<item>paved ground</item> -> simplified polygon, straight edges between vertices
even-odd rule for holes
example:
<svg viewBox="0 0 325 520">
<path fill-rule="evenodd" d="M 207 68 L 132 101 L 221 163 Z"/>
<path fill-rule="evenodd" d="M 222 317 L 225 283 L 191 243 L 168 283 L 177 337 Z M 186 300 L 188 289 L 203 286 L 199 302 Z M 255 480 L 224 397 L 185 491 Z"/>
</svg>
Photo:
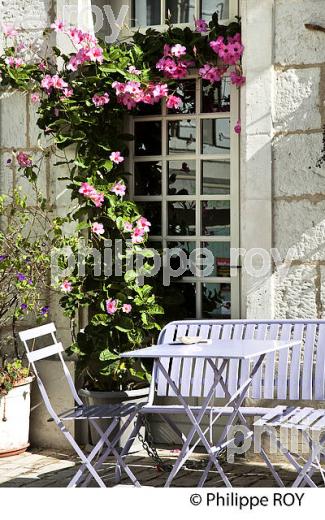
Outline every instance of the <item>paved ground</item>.
<svg viewBox="0 0 325 520">
<path fill-rule="evenodd" d="M 71 461 L 71 454 L 56 452 L 48 450 L 33 450 L 21 455 L 0 459 L 0 487 L 66 487 L 76 470 L 76 461 Z M 234 487 L 273 487 L 275 483 L 269 472 L 261 462 L 248 462 L 240 459 L 235 463 L 229 466 L 226 462 L 223 466 Z M 155 463 L 143 451 L 127 457 L 128 463 L 141 482 L 145 486 L 162 487 L 166 478 L 166 473 L 157 470 Z M 173 484 L 176 487 L 195 487 L 200 477 L 203 464 L 202 456 L 196 455 L 196 467 L 180 471 Z M 108 487 L 113 485 L 113 460 L 109 459 L 100 473 Z M 288 487 L 295 477 L 295 473 L 290 470 L 289 466 L 279 465 L 277 467 L 282 478 Z M 212 470 L 206 483 L 206 487 L 222 487 L 223 483 L 217 473 Z M 159 453 L 166 463 L 173 461 L 177 453 L 159 449 Z M 131 484 L 125 477 L 121 484 L 126 485 Z"/>
</svg>

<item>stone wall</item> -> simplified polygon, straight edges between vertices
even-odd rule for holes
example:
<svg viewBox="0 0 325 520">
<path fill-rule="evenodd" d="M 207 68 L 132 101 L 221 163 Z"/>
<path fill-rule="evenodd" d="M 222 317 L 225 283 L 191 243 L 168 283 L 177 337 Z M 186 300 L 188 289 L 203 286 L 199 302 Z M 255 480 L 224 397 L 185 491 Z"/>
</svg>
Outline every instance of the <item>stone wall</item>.
<svg viewBox="0 0 325 520">
<path fill-rule="evenodd" d="M 322 127 L 325 123 L 325 33 L 306 29 L 304 23 L 313 23 L 325 27 L 325 6 L 323 0 L 276 0 L 274 6 L 274 76 L 272 108 L 273 128 L 273 142 L 272 146 L 273 162 L 273 246 L 278 248 L 283 258 L 291 247 L 293 264 L 287 276 L 282 280 L 275 280 L 275 315 L 280 318 L 325 317 L 325 249 L 325 165 L 321 168 L 315 167 L 322 147 Z"/>
</svg>

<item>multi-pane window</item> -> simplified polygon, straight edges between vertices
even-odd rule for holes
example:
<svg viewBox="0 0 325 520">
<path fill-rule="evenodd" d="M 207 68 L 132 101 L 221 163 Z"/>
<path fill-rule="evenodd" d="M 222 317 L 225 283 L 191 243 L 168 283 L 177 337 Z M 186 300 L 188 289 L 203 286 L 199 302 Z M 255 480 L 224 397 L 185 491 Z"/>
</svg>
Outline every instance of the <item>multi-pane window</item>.
<svg viewBox="0 0 325 520">
<path fill-rule="evenodd" d="M 132 119 L 132 131 L 135 137 L 131 152 L 131 167 L 132 171 L 131 196 L 139 205 L 143 213 L 152 223 L 150 238 L 152 246 L 158 249 L 176 248 L 176 254 L 171 263 L 174 270 L 178 269 L 181 261 L 177 251 L 184 251 L 191 261 L 182 276 L 174 281 L 175 294 L 186 311 L 179 316 L 210 318 L 227 318 L 238 316 L 238 279 L 231 276 L 230 248 L 238 246 L 238 137 L 233 130 L 238 111 L 238 99 L 236 89 L 231 85 L 228 76 L 214 86 L 196 77 L 178 81 L 177 94 L 183 98 L 183 106 L 176 111 L 168 109 L 164 103 L 158 106 L 145 106 Z M 211 253 L 212 262 L 208 274 L 202 264 L 207 251 Z"/>
<path fill-rule="evenodd" d="M 170 15 L 172 23 L 177 24 L 188 24 L 193 23 L 193 18 L 202 18 L 209 21 L 214 12 L 218 12 L 219 16 L 221 20 L 227 20 L 232 16 L 231 9 L 231 0 L 140 0 L 132 0 L 131 5 L 131 26 L 152 26 L 161 25 L 165 23 L 166 18 Z"/>
</svg>

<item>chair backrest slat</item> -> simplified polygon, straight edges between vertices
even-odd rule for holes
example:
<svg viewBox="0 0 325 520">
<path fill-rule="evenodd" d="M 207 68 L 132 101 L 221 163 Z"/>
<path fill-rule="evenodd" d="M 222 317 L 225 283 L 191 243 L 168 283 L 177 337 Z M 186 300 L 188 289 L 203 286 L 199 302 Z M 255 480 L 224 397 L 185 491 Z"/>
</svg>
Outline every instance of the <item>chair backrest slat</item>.
<svg viewBox="0 0 325 520">
<path fill-rule="evenodd" d="M 250 371 L 250 361 L 248 360 L 242 360 L 240 364 L 240 382 L 239 380 L 240 385 L 243 385 L 246 380 L 248 379 Z M 246 325 L 246 326 L 244 334 L 244 339 L 254 339 L 256 327 L 256 323 L 250 323 Z"/>
<path fill-rule="evenodd" d="M 227 339 L 231 339 L 233 327 L 233 325 L 230 321 L 229 323 L 223 324 L 221 332 L 220 339 L 227 340 Z M 224 398 L 225 394 L 221 384 L 218 384 L 217 389 L 216 387 L 216 392 L 215 396 L 218 398 Z M 222 362 L 222 360 L 218 360 L 218 365 L 216 366 L 220 367 Z M 228 374 L 226 374 L 227 378 Z"/>
<path fill-rule="evenodd" d="M 200 397 L 203 395 L 204 379 L 204 373 L 205 361 L 202 357 L 194 361 L 194 365 L 192 385 L 192 390 L 191 395 L 194 397 Z M 200 328 L 199 334 L 202 339 L 209 339 L 210 327 L 211 326 L 203 324 Z"/>
<path fill-rule="evenodd" d="M 191 395 L 192 374 L 194 361 L 193 358 L 187 358 L 183 360 L 182 374 L 180 387 L 181 389 L 182 395 L 187 397 Z M 195 325 L 191 324 L 188 329 L 188 336 L 197 336 L 199 333 L 199 326 L 194 324 Z"/>
<path fill-rule="evenodd" d="M 214 379 L 214 372 L 211 366 L 207 365 L 205 373 L 204 386 L 204 391 L 203 395 L 206 397 L 211 387 L 212 383 Z M 210 337 L 211 341 L 219 339 L 221 334 L 222 326 L 221 324 L 212 324 L 211 327 Z"/>
<path fill-rule="evenodd" d="M 178 388 L 179 384 L 181 374 L 181 370 L 182 359 L 180 358 L 173 358 L 171 366 L 170 375 L 172 379 L 175 383 Z M 181 337 L 186 335 L 188 328 L 187 324 L 182 324 L 178 326 L 177 331 L 177 337 Z M 174 396 L 175 394 L 174 390 L 172 389 L 170 385 L 169 386 L 168 391 L 168 395 L 170 396 Z"/>
<path fill-rule="evenodd" d="M 234 360 L 229 361 L 229 367 L 227 377 L 228 377 L 227 382 L 227 386 L 231 394 L 232 394 L 238 389 L 239 385 L 239 360 Z M 232 339 L 242 339 L 244 331 L 244 324 L 235 324 L 233 330 Z"/>
<path fill-rule="evenodd" d="M 177 330 L 177 326 L 172 323 L 165 327 L 165 328 L 160 335 L 158 342 L 169 343 L 173 341 Z M 167 390 L 167 384 L 166 380 L 162 375 L 160 371 L 157 371 L 157 394 L 160 396 L 164 396 L 168 395 Z M 163 358 L 159 360 L 164 367 L 168 371 L 169 366 L 170 362 L 170 358 Z"/>
<path fill-rule="evenodd" d="M 315 393 L 314 398 L 317 400 L 321 400 L 325 399 L 325 324 L 320 324 L 318 332 L 317 353 L 316 357 L 315 376 Z"/>
<path fill-rule="evenodd" d="M 32 339 L 35 339 L 44 336 L 52 334 L 56 332 L 55 324 L 53 323 L 49 323 L 44 325 L 19 332 L 19 335 L 22 342 L 26 342 Z"/>
<path fill-rule="evenodd" d="M 315 339 L 316 335 L 317 325 L 312 323 L 313 324 L 307 324 L 305 336 L 304 352 L 303 361 L 302 386 L 302 393 L 301 398 L 307 400 L 312 399 L 313 395 L 313 387 L 312 383 L 313 373 L 313 365 L 314 355 Z"/>
<path fill-rule="evenodd" d="M 27 357 L 29 361 L 29 362 L 34 363 L 37 361 L 44 359 L 57 354 L 60 352 L 64 352 L 63 344 L 59 342 L 52 345 L 27 353 Z"/>
</svg>

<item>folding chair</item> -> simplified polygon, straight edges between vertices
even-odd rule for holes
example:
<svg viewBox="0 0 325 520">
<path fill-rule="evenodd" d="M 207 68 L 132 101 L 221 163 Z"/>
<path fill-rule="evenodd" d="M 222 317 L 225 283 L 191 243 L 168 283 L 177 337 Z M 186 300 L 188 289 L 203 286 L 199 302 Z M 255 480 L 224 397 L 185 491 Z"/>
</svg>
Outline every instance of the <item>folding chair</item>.
<svg viewBox="0 0 325 520">
<path fill-rule="evenodd" d="M 20 338 L 26 350 L 28 360 L 32 366 L 45 405 L 52 419 L 59 428 L 79 457 L 82 463 L 80 467 L 68 485 L 68 487 L 75 487 L 79 484 L 83 487 L 87 486 L 92 477 L 100 487 L 106 487 L 98 473 L 99 469 L 110 454 L 114 454 L 119 470 L 123 469 L 135 486 L 140 487 L 138 480 L 127 465 L 117 449 L 117 445 L 122 435 L 135 418 L 142 404 L 136 405 L 132 404 L 91 406 L 84 405 L 77 392 L 70 373 L 62 355 L 64 349 L 61 342 L 57 341 L 55 333 L 56 329 L 53 322 L 45 325 L 27 330 L 19 333 Z M 57 354 L 62 364 L 63 370 L 76 405 L 73 409 L 57 414 L 51 404 L 48 394 L 37 370 L 36 362 Z M 101 437 L 88 456 L 85 455 L 65 425 L 65 421 L 75 421 L 78 420 L 86 420 L 90 422 Z M 45 336 L 51 336 L 52 344 L 48 346 L 34 350 L 36 340 Z M 97 422 L 102 419 L 111 419 L 110 425 L 104 432 Z M 123 425 L 119 427 L 121 417 L 125 418 Z M 88 470 L 89 474 L 83 479 L 84 471 Z M 96 463 L 93 462 L 96 456 L 99 457 Z M 29 342 L 34 344 L 30 347 Z"/>
<path fill-rule="evenodd" d="M 319 471 L 325 484 L 325 472 L 321 465 L 321 461 L 325 454 L 325 410 L 308 407 L 298 407 L 278 406 L 259 419 L 254 424 L 254 428 L 262 428 L 262 431 L 267 432 L 274 441 L 277 448 L 287 459 L 299 474 L 292 485 L 294 487 L 305 486 L 318 487 L 311 478 L 316 471 Z M 289 450 L 281 441 L 281 433 L 284 429 L 288 440 L 288 433 L 296 434 L 300 431 L 309 448 L 309 455 L 306 460 L 300 455 L 295 455 L 291 445 Z M 280 486 L 284 487 L 284 483 L 275 469 L 270 459 L 263 450 L 261 454 L 277 482 Z M 302 458 L 303 465 L 297 461 Z"/>
</svg>

